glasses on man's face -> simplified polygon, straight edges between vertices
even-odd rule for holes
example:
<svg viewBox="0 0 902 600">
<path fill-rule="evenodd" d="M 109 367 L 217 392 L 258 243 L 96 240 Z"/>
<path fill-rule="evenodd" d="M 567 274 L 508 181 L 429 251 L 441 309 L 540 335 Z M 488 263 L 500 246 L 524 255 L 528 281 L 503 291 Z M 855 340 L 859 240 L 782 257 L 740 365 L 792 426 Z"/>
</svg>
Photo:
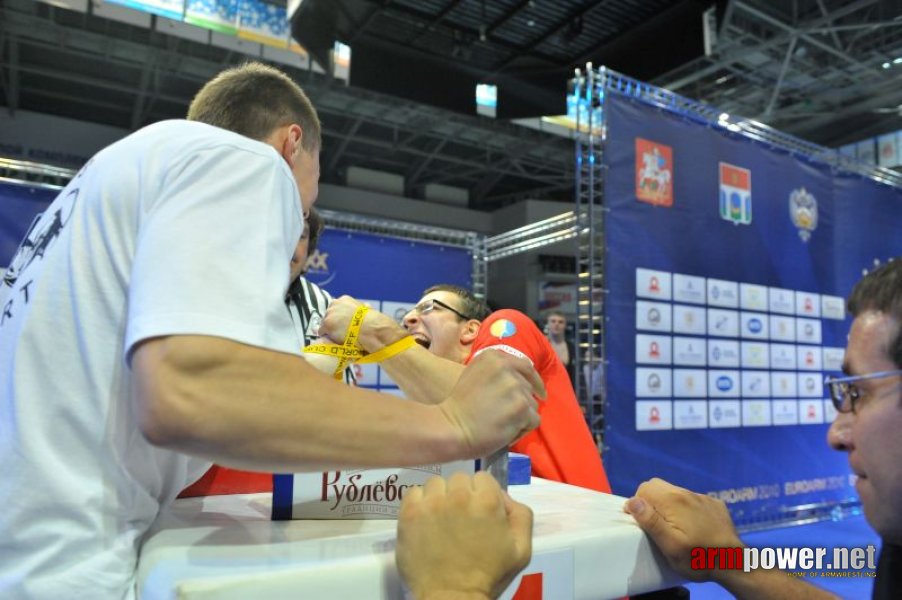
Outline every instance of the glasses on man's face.
<svg viewBox="0 0 902 600">
<path fill-rule="evenodd" d="M 472 319 L 456 309 L 441 301 L 436 299 L 429 299 L 418 304 L 405 314 L 401 322 L 403 322 L 406 318 L 412 314 L 415 314 L 421 316 L 434 310 L 438 307 L 448 310 L 464 320 L 468 320 Z"/>
<path fill-rule="evenodd" d="M 825 383 L 829 388 L 832 402 L 838 413 L 856 413 L 856 409 L 862 396 L 862 392 L 856 383 L 865 380 L 883 378 L 902 375 L 902 370 L 890 370 L 855 376 L 841 377 L 826 377 Z"/>
</svg>

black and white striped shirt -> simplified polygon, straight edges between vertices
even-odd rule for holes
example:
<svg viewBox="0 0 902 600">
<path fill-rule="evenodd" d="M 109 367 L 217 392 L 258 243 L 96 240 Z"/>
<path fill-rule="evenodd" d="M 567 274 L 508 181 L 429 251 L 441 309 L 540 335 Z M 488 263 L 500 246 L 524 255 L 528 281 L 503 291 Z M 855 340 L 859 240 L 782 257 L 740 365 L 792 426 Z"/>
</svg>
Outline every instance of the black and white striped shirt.
<svg viewBox="0 0 902 600">
<path fill-rule="evenodd" d="M 323 289 L 301 276 L 290 285 L 286 297 L 286 303 L 297 333 L 299 340 L 305 347 L 318 338 L 318 331 L 324 315 L 333 298 Z M 353 367 L 345 368 L 344 380 L 347 385 L 356 385 L 356 379 L 353 372 Z"/>
</svg>

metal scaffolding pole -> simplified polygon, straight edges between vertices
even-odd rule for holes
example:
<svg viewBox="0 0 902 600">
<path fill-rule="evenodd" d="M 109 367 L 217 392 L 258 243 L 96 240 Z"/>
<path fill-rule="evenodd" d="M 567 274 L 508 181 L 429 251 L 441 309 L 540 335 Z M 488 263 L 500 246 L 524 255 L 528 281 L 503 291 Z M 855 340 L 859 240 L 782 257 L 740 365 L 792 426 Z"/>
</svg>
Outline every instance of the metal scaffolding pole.
<svg viewBox="0 0 902 600">
<path fill-rule="evenodd" d="M 578 285 L 577 298 L 576 346 L 576 363 L 579 371 L 574 383 L 578 398 L 585 408 L 588 424 L 600 449 L 603 444 L 606 393 L 604 380 L 605 352 L 603 340 L 604 320 L 604 215 L 603 196 L 604 166 L 602 162 L 605 134 L 603 103 L 606 72 L 604 68 L 595 71 L 589 63 L 584 73 L 577 70 L 574 85 L 578 100 L 575 152 L 576 167 L 575 206 L 579 236 L 577 254 Z"/>
</svg>

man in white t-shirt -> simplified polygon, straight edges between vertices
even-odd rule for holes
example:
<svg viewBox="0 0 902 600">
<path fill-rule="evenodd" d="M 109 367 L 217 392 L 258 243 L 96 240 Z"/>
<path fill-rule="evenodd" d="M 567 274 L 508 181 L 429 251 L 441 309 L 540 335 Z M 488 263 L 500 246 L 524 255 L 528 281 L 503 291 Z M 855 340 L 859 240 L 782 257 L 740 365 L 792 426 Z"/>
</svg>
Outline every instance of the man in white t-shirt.
<svg viewBox="0 0 902 600">
<path fill-rule="evenodd" d="M 214 461 L 232 467 L 284 472 L 360 466 L 411 465 L 480 456 L 498 448 L 537 425 L 532 390 L 541 386 L 526 363 L 497 353 L 473 364 L 446 401 L 435 407 L 349 387 L 318 372 L 299 357 L 300 343 L 285 306 L 290 261 L 303 230 L 303 212 L 314 204 L 318 190 L 320 131 L 317 114 L 301 90 L 283 73 L 256 63 L 222 72 L 196 95 L 186 120 L 153 124 L 102 150 L 87 163 L 30 229 L 0 287 L 0 598 L 128 598 L 134 595 L 134 575 L 141 538 L 160 510 Z"/>
</svg>

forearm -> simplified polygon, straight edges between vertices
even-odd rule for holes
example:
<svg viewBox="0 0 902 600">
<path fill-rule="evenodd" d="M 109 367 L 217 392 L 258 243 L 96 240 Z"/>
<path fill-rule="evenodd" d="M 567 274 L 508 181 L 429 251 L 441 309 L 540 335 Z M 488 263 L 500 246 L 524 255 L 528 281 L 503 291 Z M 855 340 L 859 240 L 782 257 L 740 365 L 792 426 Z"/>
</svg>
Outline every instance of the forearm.
<svg viewBox="0 0 902 600">
<path fill-rule="evenodd" d="M 778 570 L 754 570 L 749 572 L 739 571 L 723 571 L 714 580 L 740 600 L 834 600 L 838 597 L 799 578 Z"/>
<path fill-rule="evenodd" d="M 136 393 L 142 430 L 153 443 L 237 468 L 289 472 L 351 467 L 399 466 L 440 462 L 467 457 L 467 452 L 438 407 L 422 405 L 347 386 L 318 372 L 299 357 L 269 351 L 219 338 L 196 336 L 176 336 L 147 341 L 135 352 Z"/>
<path fill-rule="evenodd" d="M 382 367 L 408 398 L 427 404 L 438 404 L 447 397 L 462 374 L 464 365 L 436 356 L 421 346 L 416 345 L 380 363 Z M 406 331 L 380 313 L 371 313 L 365 317 L 359 340 L 363 348 L 368 352 L 375 352 L 407 335 Z"/>
<path fill-rule="evenodd" d="M 463 365 L 434 355 L 424 348 L 417 345 L 379 364 L 408 397 L 422 403 L 437 404 L 443 401 L 449 394 L 465 369 Z"/>
</svg>

